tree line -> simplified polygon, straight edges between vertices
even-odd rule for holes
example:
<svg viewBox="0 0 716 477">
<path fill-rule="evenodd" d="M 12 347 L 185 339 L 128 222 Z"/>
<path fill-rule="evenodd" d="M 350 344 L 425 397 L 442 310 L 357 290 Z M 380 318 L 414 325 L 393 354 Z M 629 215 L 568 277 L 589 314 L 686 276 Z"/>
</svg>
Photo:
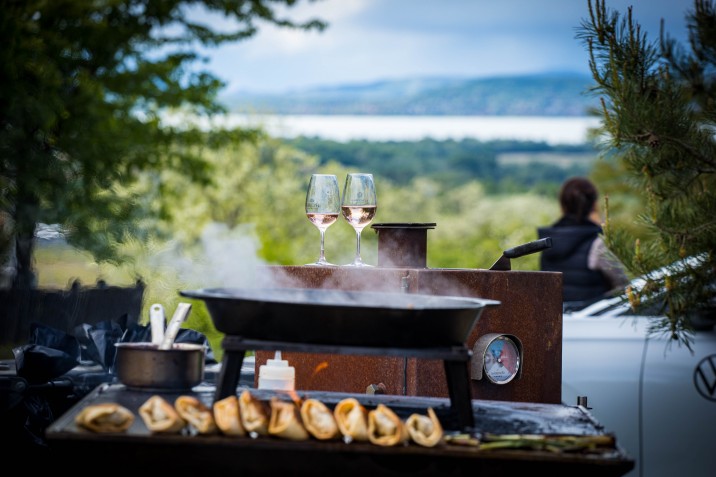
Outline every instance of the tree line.
<svg viewBox="0 0 716 477">
<path fill-rule="evenodd" d="M 284 140 L 288 145 L 317 156 L 320 165 L 335 161 L 350 169 L 371 172 L 402 187 L 418 177 L 439 181 L 447 186 L 460 186 L 472 181 L 479 181 L 489 194 L 500 194 L 534 192 L 553 195 L 567 177 L 588 174 L 597 158 L 597 150 L 590 144 L 553 146 L 543 142 L 508 140 L 483 141 L 472 139 L 455 140 L 383 141 L 354 140 L 342 142 L 312 137 L 300 137 Z M 501 155 L 521 153 L 528 158 L 527 163 L 517 164 L 500 161 Z M 562 164 L 541 162 L 536 155 L 548 153 L 565 158 Z M 534 160 L 529 160 L 530 155 L 535 155 Z"/>
</svg>

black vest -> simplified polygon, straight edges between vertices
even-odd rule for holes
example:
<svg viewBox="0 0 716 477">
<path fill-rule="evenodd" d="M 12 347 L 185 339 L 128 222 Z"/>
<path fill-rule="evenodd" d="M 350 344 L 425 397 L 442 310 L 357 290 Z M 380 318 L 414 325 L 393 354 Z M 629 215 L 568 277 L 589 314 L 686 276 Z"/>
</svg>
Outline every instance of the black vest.
<svg viewBox="0 0 716 477">
<path fill-rule="evenodd" d="M 589 270 L 588 265 L 589 251 L 594 241 L 602 232 L 602 228 L 595 224 L 583 224 L 585 225 L 564 226 L 556 225 L 538 228 L 538 238 L 552 237 L 552 247 L 543 251 L 540 258 L 540 270 L 545 271 L 552 271 L 563 272 L 563 302 L 587 302 L 602 298 L 609 289 L 609 284 L 601 272 L 597 270 Z"/>
</svg>

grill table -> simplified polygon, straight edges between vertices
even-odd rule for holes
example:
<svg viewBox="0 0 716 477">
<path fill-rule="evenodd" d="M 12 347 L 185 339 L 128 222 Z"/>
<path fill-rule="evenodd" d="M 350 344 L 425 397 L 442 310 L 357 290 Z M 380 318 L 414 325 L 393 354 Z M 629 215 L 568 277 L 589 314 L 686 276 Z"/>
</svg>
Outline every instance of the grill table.
<svg viewBox="0 0 716 477">
<path fill-rule="evenodd" d="M 412 443 L 394 447 L 381 447 L 369 443 L 336 441 L 326 442 L 313 439 L 297 442 L 266 436 L 256 438 L 215 435 L 151 435 L 136 411 L 154 392 L 129 390 L 120 384 L 104 384 L 99 386 L 48 427 L 46 434 L 52 457 L 44 464 L 56 468 L 58 462 L 82 464 L 87 460 L 98 471 L 110 469 L 126 472 L 182 472 L 202 472 L 206 475 L 221 475 L 216 472 L 257 476 L 292 475 L 313 477 L 329 473 L 344 476 L 443 476 L 478 475 L 482 476 L 533 475 L 596 477 L 621 476 L 634 468 L 634 462 L 617 446 L 597 454 L 498 449 L 482 451 L 472 447 L 453 445 L 424 448 Z M 604 431 L 584 407 L 550 404 L 473 400 L 471 404 L 476 432 L 500 434 L 539 434 L 604 435 Z M 386 395 L 360 395 L 330 392 L 297 391 L 299 399 L 316 398 L 331 407 L 344 397 L 355 397 L 370 410 L 379 403 L 386 404 L 404 419 L 413 412 L 425 413 L 428 407 L 433 407 L 447 433 L 457 425 L 450 411 L 450 400 L 443 398 Z M 133 411 L 136 417 L 132 427 L 124 434 L 98 434 L 78 428 L 73 419 L 86 405 L 115 401 Z M 208 405 L 212 404 L 216 390 L 213 385 L 201 385 L 186 393 L 196 396 Z M 291 392 L 249 389 L 258 399 L 267 400 L 274 396 L 290 400 Z M 179 394 L 161 393 L 171 403 Z M 35 469 L 44 463 L 32 463 Z"/>
</svg>

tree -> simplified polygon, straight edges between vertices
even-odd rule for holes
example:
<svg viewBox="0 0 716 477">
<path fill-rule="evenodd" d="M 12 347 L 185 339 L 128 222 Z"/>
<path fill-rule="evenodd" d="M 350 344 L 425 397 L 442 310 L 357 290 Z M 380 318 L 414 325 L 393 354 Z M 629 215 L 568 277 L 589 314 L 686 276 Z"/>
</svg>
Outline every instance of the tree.
<svg viewBox="0 0 716 477">
<path fill-rule="evenodd" d="M 137 203 L 141 198 L 124 188 L 120 192 L 114 184 L 130 185 L 143 172 L 172 169 L 208 186 L 213 177 L 202 151 L 258 138 L 261 131 L 214 128 L 206 133 L 188 122 L 180 127 L 168 125 L 163 120 L 168 112 L 180 110 L 200 116 L 211 116 L 224 112 L 217 100 L 217 93 L 224 84 L 212 74 L 190 68 L 200 58 L 192 49 L 198 45 L 211 46 L 248 39 L 257 32 L 257 21 L 281 27 L 322 31 L 327 25 L 319 20 L 296 22 L 279 16 L 277 9 L 296 6 L 297 0 L 98 0 L 86 3 L 73 0 L 7 0 L 0 11 L 0 163 L 0 230 L 6 230 L 13 242 L 17 268 L 12 286 L 22 288 L 33 287 L 32 257 L 35 228 L 38 223 L 60 224 L 68 233 L 69 242 L 92 253 L 98 261 L 117 260 L 118 245 L 130 237 L 141 236 Z M 211 26 L 187 19 L 187 9 L 198 7 L 233 20 L 235 27 L 230 31 L 216 32 Z"/>
<path fill-rule="evenodd" d="M 617 159 L 625 169 L 630 186 L 644 195 L 645 211 L 636 219 L 647 232 L 637 238 L 627 231 L 610 227 L 608 220 L 604 230 L 608 246 L 634 275 L 646 275 L 644 286 L 627 289 L 631 306 L 638 311 L 648 305 L 667 318 L 655 320 L 650 328 L 651 333 L 668 333 L 674 339 L 689 347 L 694 326 L 704 315 L 713 319 L 716 240 L 716 143 L 713 132 L 716 120 L 716 10 L 712 1 L 695 0 L 693 9 L 687 16 L 690 52 L 666 34 L 663 19 L 659 42 L 650 41 L 634 19 L 631 6 L 625 17 L 606 7 L 604 0 L 588 1 L 589 19 L 583 20 L 577 36 L 583 40 L 589 52 L 592 75 L 596 83 L 592 91 L 601 97 L 601 135 L 604 154 Z M 659 267 L 665 267 L 666 274 L 653 273 Z"/>
</svg>

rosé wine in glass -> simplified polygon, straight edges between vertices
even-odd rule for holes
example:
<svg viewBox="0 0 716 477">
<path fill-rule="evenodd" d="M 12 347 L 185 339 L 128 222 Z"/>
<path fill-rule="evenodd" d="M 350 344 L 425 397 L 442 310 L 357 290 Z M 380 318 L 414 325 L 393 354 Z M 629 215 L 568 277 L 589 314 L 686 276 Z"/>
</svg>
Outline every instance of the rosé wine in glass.
<svg viewBox="0 0 716 477">
<path fill-rule="evenodd" d="M 340 193 L 337 176 L 328 174 L 313 174 L 309 182 L 306 197 L 305 209 L 307 217 L 319 230 L 320 234 L 320 254 L 318 260 L 306 265 L 327 266 L 336 266 L 326 260 L 324 247 L 325 237 L 325 233 L 329 226 L 336 222 L 340 212 Z"/>
<path fill-rule="evenodd" d="M 356 231 L 356 254 L 353 262 L 346 265 L 348 266 L 361 267 L 368 267 L 373 266 L 363 262 L 361 258 L 360 246 L 361 242 L 361 231 L 374 219 L 377 209 L 377 198 L 374 181 L 372 174 L 360 173 L 352 173 L 347 175 L 341 203 L 341 211 L 344 218 Z"/>
</svg>

